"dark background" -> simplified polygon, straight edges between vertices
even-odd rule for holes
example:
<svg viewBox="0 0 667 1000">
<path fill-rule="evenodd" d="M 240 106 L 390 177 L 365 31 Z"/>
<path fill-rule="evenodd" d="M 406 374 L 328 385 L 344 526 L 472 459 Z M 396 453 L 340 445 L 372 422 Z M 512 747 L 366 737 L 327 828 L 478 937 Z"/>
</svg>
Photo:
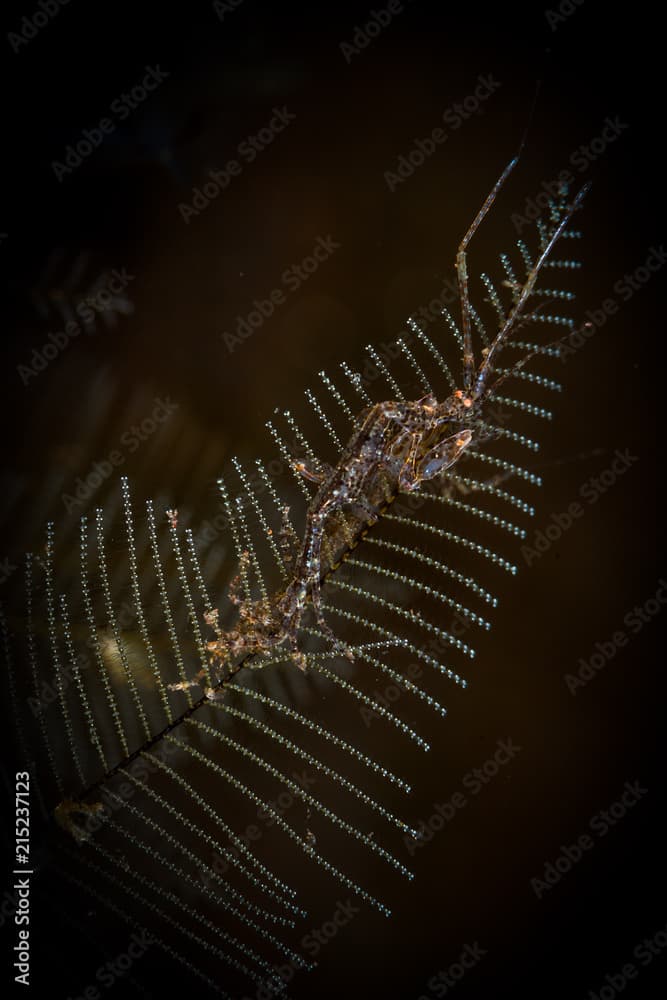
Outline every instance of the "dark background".
<svg viewBox="0 0 667 1000">
<path fill-rule="evenodd" d="M 124 429 L 166 395 L 180 404 L 175 418 L 124 462 L 137 496 L 156 496 L 188 512 L 192 524 L 216 513 L 215 478 L 232 456 L 267 447 L 264 424 L 277 404 L 290 405 L 315 372 L 358 357 L 364 344 L 393 340 L 406 316 L 451 277 L 455 245 L 525 132 L 536 83 L 543 80 L 521 163 L 471 252 L 471 269 L 516 238 L 510 219 L 600 133 L 608 116 L 628 125 L 576 181 L 593 180 L 577 249 L 585 263 L 577 307 L 583 316 L 665 239 L 662 58 L 653 37 L 661 33 L 649 6 L 612 7 L 587 0 L 552 31 L 542 5 L 410 4 L 363 51 L 346 62 L 340 44 L 351 40 L 371 9 L 364 4 L 264 4 L 247 0 L 220 20 L 210 4 L 129 5 L 73 1 L 16 54 L 5 39 L 36 6 L 7 13 L 2 45 L 6 67 L 3 160 L 3 490 L 5 536 L 0 554 L 16 565 L 50 516 L 66 529 L 70 519 L 60 496 L 116 445 Z M 341 997 L 436 995 L 427 982 L 470 942 L 489 952 L 455 989 L 459 997 L 589 997 L 631 958 L 636 944 L 667 926 L 662 822 L 664 753 L 659 631 L 664 610 L 573 697 L 562 678 L 654 593 L 666 568 L 658 491 L 664 394 L 663 272 L 659 273 L 598 330 L 561 373 L 567 388 L 544 438 L 544 483 L 535 528 L 566 509 L 589 478 L 627 447 L 640 460 L 534 564 L 510 584 L 465 696 L 454 693 L 445 725 L 432 727 L 433 752 L 407 762 L 415 787 L 415 822 L 459 789 L 464 774 L 494 754 L 498 739 L 510 736 L 522 750 L 458 817 L 413 857 L 417 879 L 410 885 L 387 882 L 395 915 L 389 922 L 364 910 L 320 954 L 320 969 L 295 981 L 293 996 Z M 123 266 L 136 277 L 127 288 L 133 312 L 109 328 L 101 320 L 25 386 L 16 369 L 62 325 L 55 309 L 41 317 L 33 292 L 57 250 L 55 288 L 82 251 L 89 252 L 87 279 Z M 342 246 L 250 339 L 230 355 L 220 337 L 327 233 Z M 73 174 L 58 183 L 50 166 L 113 102 L 158 63 L 170 76 Z M 502 85 L 412 177 L 391 193 L 382 175 L 489 73 Z M 649 791 L 619 824 L 540 901 L 529 883 L 633 782 Z M 177 209 L 285 104 L 297 117 L 227 189 L 186 226 Z M 48 966 L 53 997 L 74 996 L 100 961 L 92 944 L 81 945 L 81 968 Z M 626 987 L 628 998 L 662 996 L 667 953 Z M 136 973 L 145 990 L 158 997 L 172 972 L 156 959 Z M 222 579 L 234 566 L 227 540 L 219 540 Z M 114 481 L 99 489 L 91 503 L 105 502 Z M 112 988 L 128 996 L 135 987 L 121 981 Z"/>
</svg>

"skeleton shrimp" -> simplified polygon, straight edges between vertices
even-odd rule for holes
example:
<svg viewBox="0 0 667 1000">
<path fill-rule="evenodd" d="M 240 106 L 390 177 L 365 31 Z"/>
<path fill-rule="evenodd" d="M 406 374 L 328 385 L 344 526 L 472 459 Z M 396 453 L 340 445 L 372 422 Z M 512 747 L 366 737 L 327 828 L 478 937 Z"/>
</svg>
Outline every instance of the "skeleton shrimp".
<svg viewBox="0 0 667 1000">
<path fill-rule="evenodd" d="M 294 663 L 305 671 L 307 658 L 298 648 L 297 633 L 309 598 L 322 633 L 332 641 L 336 649 L 353 660 L 353 652 L 336 638 L 323 617 L 320 600 L 320 587 L 327 572 L 338 563 L 333 556 L 324 565 L 323 546 L 348 551 L 398 494 L 411 492 L 450 469 L 474 440 L 484 439 L 483 411 L 499 385 L 524 365 L 536 352 L 528 353 L 508 371 L 493 379 L 495 360 L 522 321 L 530 319 L 524 312 L 542 267 L 581 202 L 587 188 L 582 188 L 543 240 L 539 257 L 530 269 L 523 285 L 513 288 L 513 305 L 492 342 L 482 352 L 482 361 L 477 365 L 473 353 L 471 327 L 472 310 L 469 297 L 466 252 L 470 241 L 518 160 L 516 156 L 503 171 L 458 247 L 456 266 L 461 306 L 461 332 L 463 363 L 463 385 L 441 402 L 431 393 L 415 401 L 388 401 L 376 403 L 360 413 L 354 422 L 352 434 L 335 467 L 295 462 L 294 466 L 304 478 L 319 486 L 307 510 L 305 531 L 288 586 L 271 598 L 252 601 L 239 597 L 240 581 L 247 566 L 248 552 L 243 554 L 240 571 L 230 587 L 230 599 L 240 608 L 237 626 L 223 633 L 216 623 L 217 611 L 208 613 L 206 621 L 215 628 L 218 637 L 207 645 L 213 660 L 229 664 L 238 657 L 266 653 L 287 642 Z M 357 522 L 358 536 L 346 529 L 345 515 Z"/>
</svg>

